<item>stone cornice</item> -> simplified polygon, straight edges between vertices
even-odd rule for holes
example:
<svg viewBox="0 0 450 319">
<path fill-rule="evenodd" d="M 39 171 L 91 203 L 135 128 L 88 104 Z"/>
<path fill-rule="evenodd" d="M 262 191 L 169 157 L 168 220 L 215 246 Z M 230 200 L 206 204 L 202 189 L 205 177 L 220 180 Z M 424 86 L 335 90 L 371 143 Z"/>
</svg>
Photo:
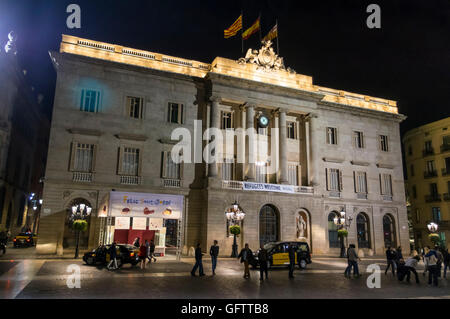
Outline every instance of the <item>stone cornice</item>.
<svg viewBox="0 0 450 319">
<path fill-rule="evenodd" d="M 158 140 L 161 144 L 174 145 L 178 144 L 181 141 L 177 140 L 172 140 L 168 138 L 162 138 Z"/>
<path fill-rule="evenodd" d="M 393 169 L 395 168 L 395 165 L 382 163 L 377 163 L 376 165 L 378 168 Z"/>
<path fill-rule="evenodd" d="M 144 135 L 132 134 L 124 133 L 120 133 L 115 135 L 118 139 L 125 140 L 142 141 L 142 142 L 148 140 L 148 137 Z"/>
<path fill-rule="evenodd" d="M 79 128 L 71 128 L 66 130 L 72 134 L 84 135 L 91 136 L 101 136 L 102 134 L 102 132 L 98 130 L 89 129 Z"/>
<path fill-rule="evenodd" d="M 340 158 L 334 158 L 324 157 L 323 160 L 324 162 L 339 163 L 343 163 L 344 161 L 344 159 Z"/>
<path fill-rule="evenodd" d="M 369 166 L 370 164 L 369 162 L 357 161 L 352 161 L 350 162 L 352 165 L 361 166 Z"/>
</svg>

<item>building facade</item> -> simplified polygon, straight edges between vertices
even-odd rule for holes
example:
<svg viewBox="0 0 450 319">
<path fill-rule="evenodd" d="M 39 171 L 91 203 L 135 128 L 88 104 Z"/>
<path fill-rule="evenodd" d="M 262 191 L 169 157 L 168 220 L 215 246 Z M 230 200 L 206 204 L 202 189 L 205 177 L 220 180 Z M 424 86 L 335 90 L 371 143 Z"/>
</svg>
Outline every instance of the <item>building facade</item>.
<svg viewBox="0 0 450 319">
<path fill-rule="evenodd" d="M 186 253 L 199 242 L 204 248 L 217 239 L 223 256 L 230 256 L 233 240 L 225 213 L 236 203 L 245 214 L 238 240 L 240 246 L 247 242 L 254 248 L 271 241 L 297 240 L 308 241 L 314 254 L 338 254 L 339 244 L 334 218 L 343 210 L 350 219 L 348 242 L 369 253 L 383 254 L 386 246 L 403 246 L 405 251 L 409 250 L 408 228 L 403 177 L 399 123 L 405 118 L 397 112 L 396 102 L 313 85 L 312 78 L 284 67 L 283 60 L 275 54 L 268 41 L 258 50 L 251 50 L 238 61 L 218 57 L 210 64 L 63 35 L 60 52 L 51 52 L 52 60 L 58 73 L 44 193 L 44 208 L 42 216 L 38 249 L 42 253 L 61 253 L 71 247 L 71 235 L 65 222 L 74 202 L 84 202 L 94 208 L 84 242 L 86 249 L 111 240 L 117 235 L 117 215 L 112 215 L 106 199 L 114 196 L 114 192 L 125 192 L 123 214 L 128 214 L 127 200 L 136 194 L 177 195 L 183 197 L 183 208 L 175 227 L 167 218 L 163 222 L 166 244 L 176 236 L 177 245 Z M 134 216 L 131 222 L 125 221 L 129 241 L 133 235 Z M 210 127 L 225 136 L 223 144 L 218 143 L 218 134 L 211 134 Z M 172 152 L 179 152 L 181 146 L 182 163 L 175 162 Z M 212 154 L 216 161 L 205 160 L 202 155 L 213 149 Z M 145 231 L 151 231 L 152 219 L 148 217 L 144 227 Z M 169 236 L 169 230 L 175 228 L 178 234 Z"/>
<path fill-rule="evenodd" d="M 438 233 L 443 244 L 447 247 L 450 236 L 450 150 L 450 117 L 435 122 L 424 125 L 409 131 L 403 137 L 407 175 L 408 194 L 410 199 L 411 207 L 411 218 L 413 225 L 415 243 L 417 247 L 424 247 L 432 244 L 427 236 L 431 233 L 427 229 L 427 224 L 432 221 L 438 224 Z"/>
<path fill-rule="evenodd" d="M 0 51 L 0 105 L 2 111 L 0 115 L 0 231 L 10 231 L 12 236 L 24 230 L 29 229 L 36 232 L 38 227 L 40 207 L 39 201 L 42 197 L 42 179 L 45 173 L 45 168 L 49 126 L 49 120 L 44 114 L 43 98 L 31 87 L 27 80 L 26 73 L 20 66 L 13 33 L 10 33 L 8 42 Z"/>
</svg>

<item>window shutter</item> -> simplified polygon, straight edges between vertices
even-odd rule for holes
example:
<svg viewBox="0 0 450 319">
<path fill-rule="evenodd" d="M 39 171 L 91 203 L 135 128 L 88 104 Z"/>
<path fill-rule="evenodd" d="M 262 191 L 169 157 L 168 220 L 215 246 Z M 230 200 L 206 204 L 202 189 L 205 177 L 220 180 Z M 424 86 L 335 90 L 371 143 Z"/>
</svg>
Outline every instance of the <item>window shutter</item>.
<svg viewBox="0 0 450 319">
<path fill-rule="evenodd" d="M 122 175 L 123 174 L 122 163 L 123 165 L 123 161 L 124 147 L 122 146 L 118 148 L 118 164 L 117 173 L 118 175 Z"/>
<path fill-rule="evenodd" d="M 139 177 L 140 176 L 142 175 L 142 149 L 137 149 L 137 153 L 138 159 L 137 164 L 138 162 L 138 169 L 137 173 Z"/>
<path fill-rule="evenodd" d="M 338 170 L 339 174 L 339 191 L 343 191 L 343 185 L 342 174 L 342 170 Z"/>
<path fill-rule="evenodd" d="M 167 152 L 162 152 L 161 167 L 161 177 L 164 178 L 166 177 L 166 168 L 167 156 Z"/>
<path fill-rule="evenodd" d="M 384 195 L 383 192 L 382 177 L 381 173 L 380 175 L 379 173 L 379 178 L 380 192 L 381 195 Z"/>
<path fill-rule="evenodd" d="M 184 162 L 182 162 L 178 165 L 180 165 L 180 174 L 179 179 L 182 180 L 184 175 Z"/>
<path fill-rule="evenodd" d="M 179 115 L 180 119 L 179 120 L 179 124 L 184 124 L 185 120 L 184 122 L 184 106 L 183 104 L 179 104 Z"/>
<path fill-rule="evenodd" d="M 357 178 L 356 173 L 357 172 L 353 171 L 354 186 L 354 190 L 356 194 L 358 192 L 357 185 L 357 180 L 356 180 Z"/>
<path fill-rule="evenodd" d="M 326 181 L 326 188 L 328 192 L 330 189 L 330 179 L 329 181 L 330 177 L 329 170 L 328 168 L 325 169 Z"/>
<path fill-rule="evenodd" d="M 92 173 L 96 172 L 95 171 L 96 165 L 96 158 L 98 147 L 95 143 L 93 146 L 92 165 L 91 163 L 92 167 Z"/>
<path fill-rule="evenodd" d="M 75 158 L 77 142 L 73 141 L 71 145 L 71 150 L 69 162 L 69 169 L 70 171 L 74 171 Z"/>
</svg>

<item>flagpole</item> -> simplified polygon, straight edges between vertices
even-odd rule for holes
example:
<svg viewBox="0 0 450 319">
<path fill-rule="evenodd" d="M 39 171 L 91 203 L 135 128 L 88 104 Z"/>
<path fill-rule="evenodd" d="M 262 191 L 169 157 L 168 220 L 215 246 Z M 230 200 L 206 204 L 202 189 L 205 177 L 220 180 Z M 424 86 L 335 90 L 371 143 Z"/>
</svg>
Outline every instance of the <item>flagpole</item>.
<svg viewBox="0 0 450 319">
<path fill-rule="evenodd" d="M 262 41 L 262 33 L 261 18 L 261 13 L 260 11 L 259 17 L 259 21 L 260 25 L 259 30 L 260 40 L 260 44 Z"/>
<path fill-rule="evenodd" d="M 241 49 L 243 55 L 244 53 L 244 41 L 243 37 L 244 21 L 243 10 L 241 10 L 242 21 L 241 36 Z"/>
<path fill-rule="evenodd" d="M 280 55 L 279 46 L 279 31 L 278 27 L 279 28 L 278 24 L 278 20 L 276 20 L 277 34 L 277 54 Z"/>
</svg>

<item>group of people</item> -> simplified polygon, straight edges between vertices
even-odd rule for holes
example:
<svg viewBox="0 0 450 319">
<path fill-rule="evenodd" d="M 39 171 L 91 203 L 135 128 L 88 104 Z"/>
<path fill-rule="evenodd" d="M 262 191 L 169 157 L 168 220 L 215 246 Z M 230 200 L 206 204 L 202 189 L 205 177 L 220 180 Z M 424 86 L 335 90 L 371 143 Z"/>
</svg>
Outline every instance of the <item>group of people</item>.
<svg viewBox="0 0 450 319">
<path fill-rule="evenodd" d="M 153 259 L 155 263 L 157 260 L 154 255 L 155 251 L 155 245 L 153 239 L 149 244 L 148 240 L 144 240 L 146 241 L 140 245 L 140 238 L 136 237 L 133 244 L 136 248 L 139 248 L 139 255 L 138 255 L 141 265 L 141 269 L 145 269 L 146 267 L 147 259 L 149 263 L 151 263 Z"/>
</svg>

